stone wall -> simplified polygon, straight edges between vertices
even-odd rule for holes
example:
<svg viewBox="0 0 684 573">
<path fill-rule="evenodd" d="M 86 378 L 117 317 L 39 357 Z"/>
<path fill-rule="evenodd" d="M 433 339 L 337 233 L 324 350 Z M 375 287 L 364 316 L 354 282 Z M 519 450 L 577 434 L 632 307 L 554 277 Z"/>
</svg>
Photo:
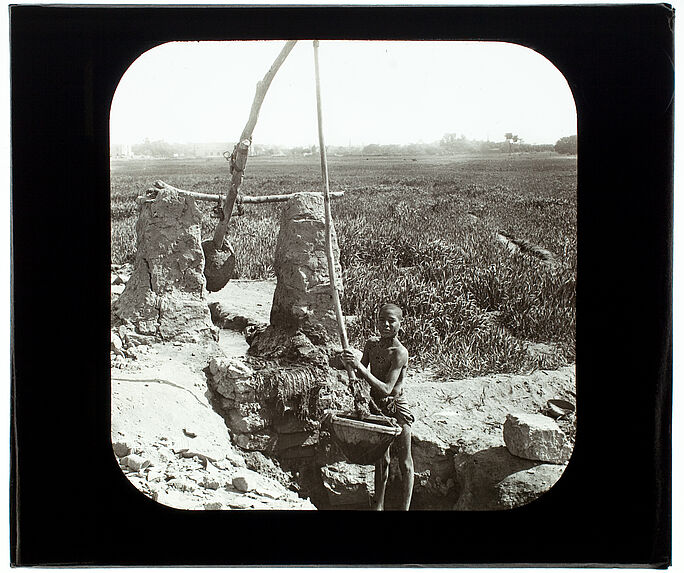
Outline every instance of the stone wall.
<svg viewBox="0 0 684 573">
<path fill-rule="evenodd" d="M 372 493 L 372 468 L 344 463 L 344 458 L 321 425 L 320 419 L 325 410 L 353 411 L 353 398 L 346 381 L 346 373 L 329 367 L 303 363 L 284 365 L 253 358 L 241 359 L 213 358 L 210 363 L 208 381 L 212 397 L 212 406 L 224 418 L 234 444 L 247 451 L 260 452 L 278 459 L 282 467 L 300 475 L 301 485 L 318 506 L 331 507 L 355 505 L 368 506 L 368 496 Z"/>
</svg>

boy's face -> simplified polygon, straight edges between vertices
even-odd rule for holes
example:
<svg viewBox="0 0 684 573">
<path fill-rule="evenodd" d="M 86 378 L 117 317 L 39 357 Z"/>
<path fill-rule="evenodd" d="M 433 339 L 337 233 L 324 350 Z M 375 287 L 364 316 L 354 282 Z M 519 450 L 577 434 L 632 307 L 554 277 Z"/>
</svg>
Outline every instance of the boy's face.
<svg viewBox="0 0 684 573">
<path fill-rule="evenodd" d="M 401 326 L 401 320 L 399 314 L 395 311 L 391 309 L 383 309 L 378 316 L 377 326 L 381 337 L 384 338 L 393 338 L 398 334 Z"/>
</svg>

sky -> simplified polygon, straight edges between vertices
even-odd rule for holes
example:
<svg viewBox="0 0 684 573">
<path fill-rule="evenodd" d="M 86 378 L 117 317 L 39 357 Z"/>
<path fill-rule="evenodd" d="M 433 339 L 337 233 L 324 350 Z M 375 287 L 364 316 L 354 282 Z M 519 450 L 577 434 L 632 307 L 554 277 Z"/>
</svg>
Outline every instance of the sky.
<svg viewBox="0 0 684 573">
<path fill-rule="evenodd" d="M 497 42 L 463 42 L 321 41 L 319 52 L 325 145 L 347 145 L 428 143 L 440 140 L 445 133 L 453 133 L 477 140 L 503 141 L 506 132 L 517 134 L 527 143 L 554 143 L 561 137 L 577 133 L 574 99 L 563 75 L 543 56 L 524 46 Z M 174 143 L 236 142 L 248 118 L 257 82 L 262 79 L 283 46 L 285 41 L 254 41 L 250 42 L 175 42 L 158 46 L 141 55 L 127 70 L 116 89 L 110 116 L 110 140 L 113 144 L 142 142 L 146 138 Z M 253 136 L 254 143 L 289 146 L 305 146 L 318 144 L 313 53 L 312 41 L 300 40 L 280 68 L 265 98 Z"/>
</svg>

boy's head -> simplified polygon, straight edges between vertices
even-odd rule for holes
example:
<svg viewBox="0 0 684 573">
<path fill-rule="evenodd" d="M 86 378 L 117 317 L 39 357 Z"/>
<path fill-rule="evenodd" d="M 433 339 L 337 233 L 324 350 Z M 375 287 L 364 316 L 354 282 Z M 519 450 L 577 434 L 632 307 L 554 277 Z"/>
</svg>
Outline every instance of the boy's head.
<svg viewBox="0 0 684 573">
<path fill-rule="evenodd" d="M 378 329 L 381 337 L 386 338 L 391 338 L 397 335 L 401 327 L 401 321 L 403 317 L 402 310 L 395 304 L 388 303 L 381 306 L 378 312 Z"/>
</svg>

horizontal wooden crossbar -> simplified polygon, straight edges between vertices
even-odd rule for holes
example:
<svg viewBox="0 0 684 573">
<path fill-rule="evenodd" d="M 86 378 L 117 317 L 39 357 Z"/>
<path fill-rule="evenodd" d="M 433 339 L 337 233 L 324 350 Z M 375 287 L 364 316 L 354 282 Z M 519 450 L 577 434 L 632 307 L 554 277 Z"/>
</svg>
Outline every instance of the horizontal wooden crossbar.
<svg viewBox="0 0 684 573">
<path fill-rule="evenodd" d="M 170 185 L 160 180 L 155 182 L 153 187 L 148 190 L 148 195 L 162 189 L 174 190 L 179 194 L 191 197 L 197 200 L 203 201 L 218 202 L 222 196 L 216 194 L 212 194 L 183 190 Z M 260 204 L 276 202 L 283 202 L 292 198 L 295 194 L 248 196 L 243 195 L 238 197 L 237 202 L 244 204 Z M 338 191 L 336 192 L 331 192 L 329 196 L 336 197 L 340 197 L 344 195 L 344 191 Z M 300 194 L 315 195 L 321 195 L 321 192 L 304 192 Z"/>
</svg>

